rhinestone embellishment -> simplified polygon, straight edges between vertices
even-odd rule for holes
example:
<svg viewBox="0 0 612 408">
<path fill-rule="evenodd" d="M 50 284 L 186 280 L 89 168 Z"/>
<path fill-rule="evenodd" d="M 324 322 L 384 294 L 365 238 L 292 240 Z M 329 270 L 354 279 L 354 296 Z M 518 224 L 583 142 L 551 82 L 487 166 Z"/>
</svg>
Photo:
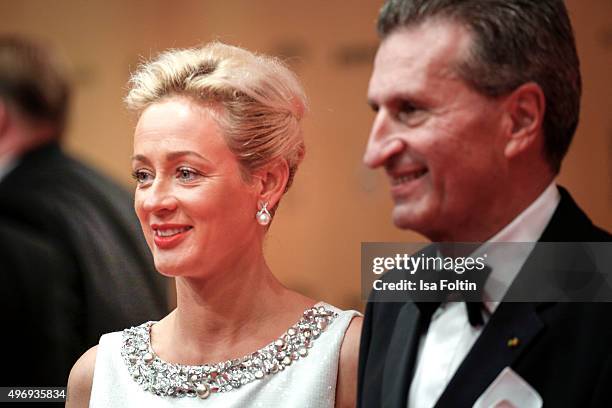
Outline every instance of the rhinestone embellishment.
<svg viewBox="0 0 612 408">
<path fill-rule="evenodd" d="M 295 361 L 308 356 L 308 350 L 312 347 L 313 343 L 338 315 L 324 306 L 315 306 L 304 311 L 302 318 L 279 338 L 261 349 L 242 358 L 218 363 L 195 366 L 176 364 L 165 362 L 156 356 L 150 345 L 150 327 L 156 322 L 150 322 L 124 330 L 121 354 L 131 376 L 144 390 L 160 396 L 208 398 L 212 393 L 228 392 L 256 380 L 262 379 L 266 376 L 275 374 L 287 368 Z"/>
</svg>

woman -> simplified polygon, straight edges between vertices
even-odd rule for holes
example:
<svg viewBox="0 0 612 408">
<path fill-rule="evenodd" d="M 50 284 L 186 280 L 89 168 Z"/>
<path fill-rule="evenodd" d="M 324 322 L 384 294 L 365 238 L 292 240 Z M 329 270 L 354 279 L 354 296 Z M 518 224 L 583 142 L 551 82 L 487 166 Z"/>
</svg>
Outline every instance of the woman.
<svg viewBox="0 0 612 408">
<path fill-rule="evenodd" d="M 305 96 L 295 76 L 280 61 L 220 43 L 212 43 L 202 48 L 168 51 L 141 67 L 132 79 L 126 105 L 140 115 L 134 134 L 133 174 L 136 181 L 135 208 L 159 273 L 176 278 L 177 308 L 162 320 L 102 336 L 99 345 L 86 352 L 73 367 L 69 381 L 68 407 L 169 406 L 196 406 L 217 407 L 354 407 L 357 358 L 361 320 L 354 311 L 341 311 L 287 289 L 273 276 L 263 257 L 262 246 L 267 229 L 283 194 L 290 186 L 305 149 L 299 124 L 305 110 Z"/>
</svg>

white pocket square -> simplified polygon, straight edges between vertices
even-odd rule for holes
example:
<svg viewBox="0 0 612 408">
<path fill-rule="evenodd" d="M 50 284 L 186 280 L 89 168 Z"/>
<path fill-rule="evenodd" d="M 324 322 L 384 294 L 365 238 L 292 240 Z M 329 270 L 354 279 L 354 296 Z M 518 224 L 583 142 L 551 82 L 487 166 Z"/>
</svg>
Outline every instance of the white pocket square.
<svg viewBox="0 0 612 408">
<path fill-rule="evenodd" d="M 519 375 L 507 366 L 488 387 L 472 407 L 475 408 L 541 408 L 543 404 L 541 396 Z"/>
</svg>

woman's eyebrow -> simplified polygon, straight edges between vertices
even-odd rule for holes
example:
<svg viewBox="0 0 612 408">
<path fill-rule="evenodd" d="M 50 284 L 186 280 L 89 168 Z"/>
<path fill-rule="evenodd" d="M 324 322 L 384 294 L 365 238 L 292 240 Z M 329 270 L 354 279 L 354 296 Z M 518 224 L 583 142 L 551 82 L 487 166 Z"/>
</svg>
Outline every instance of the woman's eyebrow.
<svg viewBox="0 0 612 408">
<path fill-rule="evenodd" d="M 185 156 L 193 156 L 205 161 L 210 163 L 210 161 L 200 154 L 196 152 L 192 151 L 177 151 L 173 152 L 169 152 L 166 156 L 167 161 L 172 161 Z M 141 154 L 136 154 L 131 157 L 132 162 L 137 161 L 146 163 L 150 163 L 150 160 L 145 156 Z"/>
<path fill-rule="evenodd" d="M 140 154 L 136 154 L 131 157 L 131 161 L 133 162 L 138 161 L 146 163 L 150 163 L 150 160 L 145 156 Z"/>
<path fill-rule="evenodd" d="M 169 152 L 166 156 L 167 160 L 171 161 L 184 156 L 194 156 L 205 161 L 209 162 L 210 161 L 200 154 L 196 152 L 187 150 L 189 151 L 181 151 Z"/>
</svg>

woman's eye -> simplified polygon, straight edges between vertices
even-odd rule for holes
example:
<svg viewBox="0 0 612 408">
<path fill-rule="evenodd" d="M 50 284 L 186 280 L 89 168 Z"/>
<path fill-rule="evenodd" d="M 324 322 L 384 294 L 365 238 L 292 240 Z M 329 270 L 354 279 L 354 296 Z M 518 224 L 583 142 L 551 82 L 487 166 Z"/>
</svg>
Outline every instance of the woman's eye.
<svg viewBox="0 0 612 408">
<path fill-rule="evenodd" d="M 181 181 L 186 182 L 194 181 L 200 174 L 197 172 L 191 169 L 187 168 L 180 168 L 179 167 L 177 176 Z"/>
<path fill-rule="evenodd" d="M 132 173 L 132 176 L 136 181 L 139 185 L 141 185 L 149 183 L 153 180 L 153 176 L 150 172 L 142 170 L 137 170 Z"/>
</svg>

